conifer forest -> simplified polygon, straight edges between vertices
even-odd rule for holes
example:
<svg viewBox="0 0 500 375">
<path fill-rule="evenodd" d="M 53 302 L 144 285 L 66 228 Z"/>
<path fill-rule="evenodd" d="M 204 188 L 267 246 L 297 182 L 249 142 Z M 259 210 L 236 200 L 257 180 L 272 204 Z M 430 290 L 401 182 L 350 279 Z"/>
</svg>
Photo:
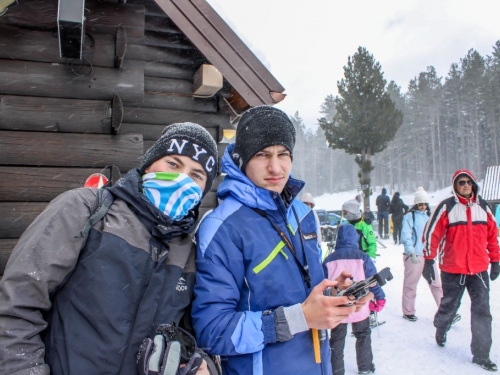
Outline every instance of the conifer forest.
<svg viewBox="0 0 500 375">
<path fill-rule="evenodd" d="M 383 151 L 371 155 L 371 186 L 385 186 L 390 191 L 415 191 L 419 185 L 431 191 L 450 186 L 453 173 L 458 169 L 468 169 L 480 180 L 484 178 L 487 165 L 500 165 L 500 39 L 492 47 L 491 55 L 482 56 L 473 48 L 457 62 L 452 64 L 445 76 L 432 66 L 417 74 L 407 85 L 406 91 L 394 81 L 385 84 L 385 90 L 404 117 L 392 140 L 384 143 Z M 360 168 L 355 161 L 356 155 L 353 151 L 329 148 L 323 128 L 326 123 L 335 125 L 339 97 L 330 93 L 320 106 L 323 117 L 317 120 L 321 125 L 313 130 L 303 122 L 298 111 L 291 117 L 297 131 L 297 140 L 294 154 L 293 175 L 307 182 L 306 190 L 317 196 L 327 193 L 352 190 L 360 186 L 358 174 Z M 367 133 L 358 130 L 360 138 Z"/>
</svg>

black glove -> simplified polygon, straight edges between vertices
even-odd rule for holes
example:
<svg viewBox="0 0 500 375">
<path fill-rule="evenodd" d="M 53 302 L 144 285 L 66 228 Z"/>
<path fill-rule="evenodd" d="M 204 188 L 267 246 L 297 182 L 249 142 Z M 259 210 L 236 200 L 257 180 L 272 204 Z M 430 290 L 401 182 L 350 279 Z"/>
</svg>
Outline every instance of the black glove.
<svg viewBox="0 0 500 375">
<path fill-rule="evenodd" d="M 154 341 L 149 338 L 144 339 L 137 356 L 137 361 L 138 371 L 140 375 L 176 375 L 180 364 L 181 344 L 177 341 L 166 343 L 164 337 L 160 334 L 155 336 Z"/>
<path fill-rule="evenodd" d="M 425 262 L 422 274 L 423 276 L 429 284 L 430 286 L 432 283 L 435 279 L 434 264 L 434 260 L 432 259 L 426 259 Z"/>
<path fill-rule="evenodd" d="M 137 361 L 138 370 L 140 375 L 190 375 L 196 373 L 201 365 L 203 360 L 195 341 L 194 337 L 183 329 L 177 327 L 173 324 L 163 324 L 158 327 L 156 335 L 153 340 L 149 338 L 144 339 L 137 356 Z M 186 364 L 180 369 L 179 364 Z"/>
<path fill-rule="evenodd" d="M 500 271 L 500 269 L 499 262 L 491 262 L 490 275 L 490 280 L 493 281 L 497 279 L 499 275 Z"/>
</svg>

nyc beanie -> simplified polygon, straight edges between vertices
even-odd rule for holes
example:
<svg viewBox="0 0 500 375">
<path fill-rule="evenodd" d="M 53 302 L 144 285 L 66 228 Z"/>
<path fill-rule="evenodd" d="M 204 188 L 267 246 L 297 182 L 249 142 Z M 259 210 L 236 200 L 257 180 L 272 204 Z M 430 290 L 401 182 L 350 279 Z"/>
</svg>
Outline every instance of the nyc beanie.
<svg viewBox="0 0 500 375">
<path fill-rule="evenodd" d="M 419 187 L 415 193 L 414 196 L 414 204 L 425 203 L 429 203 L 428 195 L 426 191 L 425 191 L 423 187 Z"/>
<path fill-rule="evenodd" d="M 203 192 L 203 197 L 209 191 L 217 174 L 218 157 L 217 146 L 215 141 L 207 130 L 201 126 L 194 123 L 187 122 L 183 123 L 175 123 L 168 126 L 164 129 L 161 136 L 149 150 L 144 155 L 139 171 L 142 176 L 148 167 L 158 160 L 168 155 L 180 155 L 187 156 L 201 165 L 207 175 L 207 180 L 205 188 Z"/>
<path fill-rule="evenodd" d="M 345 219 L 349 221 L 351 221 L 356 220 L 361 218 L 360 206 L 358 201 L 354 199 L 348 201 L 343 204 L 342 209 L 343 210 L 347 211 L 347 214 L 345 215 Z"/>
<path fill-rule="evenodd" d="M 235 145 L 233 153 L 233 160 L 240 170 L 244 172 L 247 163 L 258 152 L 270 146 L 281 145 L 287 148 L 292 156 L 296 138 L 296 134 L 294 126 L 287 114 L 280 110 L 271 106 L 259 106 L 247 110 L 242 116 L 237 127 Z"/>
</svg>

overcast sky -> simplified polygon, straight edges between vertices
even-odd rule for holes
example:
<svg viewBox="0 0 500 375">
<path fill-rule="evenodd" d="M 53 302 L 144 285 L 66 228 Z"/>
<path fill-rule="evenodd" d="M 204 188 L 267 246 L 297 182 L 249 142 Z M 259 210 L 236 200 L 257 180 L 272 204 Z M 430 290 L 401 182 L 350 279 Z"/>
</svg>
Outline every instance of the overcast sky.
<svg viewBox="0 0 500 375">
<path fill-rule="evenodd" d="M 309 128 L 316 126 L 320 106 L 328 94 L 337 95 L 337 81 L 343 78 L 343 67 L 347 62 L 347 57 L 354 54 L 359 46 L 365 47 L 381 63 L 387 83 L 393 80 L 405 91 L 410 80 L 431 65 L 435 66 L 439 75 L 445 78 L 451 64 L 460 60 L 472 47 L 482 55 L 491 55 L 493 44 L 500 39 L 500 0 L 381 0 L 377 1 L 361 0 L 207 0 L 268 68 L 286 90 L 287 98 L 277 106 L 292 116 L 297 110 Z"/>
</svg>

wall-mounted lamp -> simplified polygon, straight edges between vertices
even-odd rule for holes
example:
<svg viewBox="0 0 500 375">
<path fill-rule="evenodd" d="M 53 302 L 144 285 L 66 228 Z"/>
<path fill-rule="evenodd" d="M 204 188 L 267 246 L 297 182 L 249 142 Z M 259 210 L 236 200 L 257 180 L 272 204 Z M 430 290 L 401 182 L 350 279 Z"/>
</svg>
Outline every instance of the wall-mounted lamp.
<svg viewBox="0 0 500 375">
<path fill-rule="evenodd" d="M 235 142 L 236 129 L 223 129 L 223 139 L 218 143 L 226 144 L 230 144 Z"/>
</svg>

